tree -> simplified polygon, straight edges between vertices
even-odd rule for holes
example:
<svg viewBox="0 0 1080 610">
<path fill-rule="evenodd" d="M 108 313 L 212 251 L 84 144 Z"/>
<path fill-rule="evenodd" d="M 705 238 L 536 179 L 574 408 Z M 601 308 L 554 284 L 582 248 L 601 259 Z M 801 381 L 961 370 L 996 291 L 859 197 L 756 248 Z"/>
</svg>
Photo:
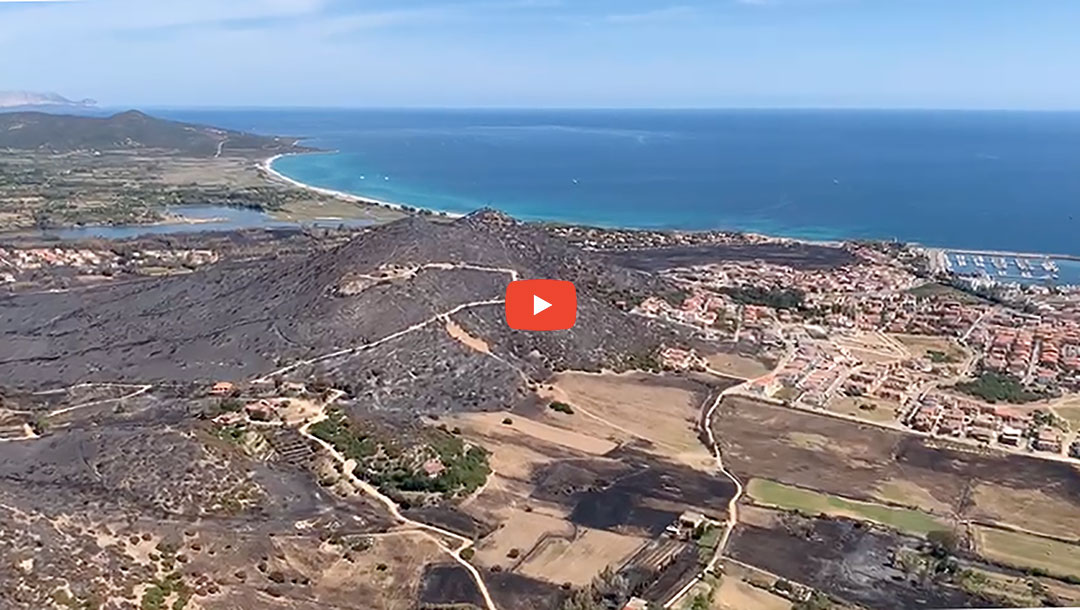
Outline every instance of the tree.
<svg viewBox="0 0 1080 610">
<path fill-rule="evenodd" d="M 811 594 L 809 599 L 797 603 L 792 606 L 792 610 L 831 610 L 834 606 L 830 599 L 826 596 L 816 591 Z"/>
<path fill-rule="evenodd" d="M 960 537 L 952 530 L 935 530 L 927 533 L 927 539 L 932 548 L 932 554 L 938 557 L 943 557 L 954 554 L 958 550 L 960 543 Z"/>
<path fill-rule="evenodd" d="M 703 593 L 699 593 L 694 596 L 689 607 L 690 610 L 710 610 L 712 607 L 712 594 L 710 590 L 709 594 Z"/>
</svg>

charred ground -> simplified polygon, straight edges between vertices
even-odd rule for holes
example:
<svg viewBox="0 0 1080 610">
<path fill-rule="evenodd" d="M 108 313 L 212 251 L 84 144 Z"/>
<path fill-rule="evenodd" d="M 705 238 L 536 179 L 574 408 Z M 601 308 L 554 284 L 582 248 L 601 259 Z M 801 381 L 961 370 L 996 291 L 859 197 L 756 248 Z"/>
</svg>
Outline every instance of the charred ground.
<svg viewBox="0 0 1080 610">
<path fill-rule="evenodd" d="M 511 365 L 539 378 L 558 368 L 629 367 L 635 354 L 645 356 L 659 344 L 662 334 L 640 319 L 627 315 L 613 305 L 618 295 L 643 291 L 656 281 L 650 276 L 607 265 L 541 232 L 488 212 L 447 225 L 411 218 L 365 232 L 340 247 L 297 259 L 270 258 L 227 262 L 180 277 L 82 290 L 77 299 L 55 294 L 14 295 L 0 300 L 0 324 L 4 339 L 0 349 L 0 373 L 15 386 L 36 389 L 86 381 L 136 380 L 149 383 L 244 379 L 305 358 L 374 342 L 474 301 L 492 301 L 491 305 L 462 310 L 451 316 L 471 334 L 482 338 Z M 579 293 L 579 323 L 573 330 L 536 336 L 507 330 L 498 301 L 512 276 L 494 269 L 513 270 L 522 277 L 557 277 L 577 282 Z M 376 280 L 356 294 L 347 288 L 359 276 L 375 274 L 389 266 L 418 269 L 412 278 Z M 434 369 L 452 370 L 469 357 L 467 347 L 444 345 Z M 406 336 L 395 346 L 398 352 L 421 353 L 444 339 Z M 361 384 L 363 361 L 331 363 L 338 376 Z M 508 376 L 508 367 L 489 357 L 477 375 Z M 446 267 L 423 267 L 446 262 Z"/>
</svg>

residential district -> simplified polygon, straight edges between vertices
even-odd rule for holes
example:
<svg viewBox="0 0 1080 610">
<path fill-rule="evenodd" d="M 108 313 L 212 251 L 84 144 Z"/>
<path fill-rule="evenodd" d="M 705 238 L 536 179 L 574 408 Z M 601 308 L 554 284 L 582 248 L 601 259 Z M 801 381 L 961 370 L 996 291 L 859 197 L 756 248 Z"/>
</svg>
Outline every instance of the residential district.
<svg viewBox="0 0 1080 610">
<path fill-rule="evenodd" d="M 157 274 L 188 270 L 217 261 L 219 257 L 214 251 L 203 249 L 125 249 L 57 247 L 36 247 L 30 248 L 0 247 L 0 286 L 8 285 L 29 284 L 39 280 L 58 276 L 83 279 L 100 278 L 123 274 Z"/>
<path fill-rule="evenodd" d="M 846 245 L 854 262 L 834 267 L 804 269 L 760 260 L 689 266 L 664 272 L 684 289 L 679 294 L 655 295 L 634 305 L 633 312 L 694 328 L 702 338 L 729 341 L 733 356 L 753 354 L 773 368 L 745 385 L 739 391 L 795 408 L 806 409 L 960 443 L 978 444 L 1055 459 L 1080 458 L 1080 291 L 1077 287 L 1011 283 L 986 285 L 985 278 L 965 278 L 943 268 L 935 272 L 920 250 L 890 246 Z M 719 368 L 716 356 L 705 357 L 690 345 L 668 347 L 660 354 L 663 367 L 682 370 Z"/>
</svg>

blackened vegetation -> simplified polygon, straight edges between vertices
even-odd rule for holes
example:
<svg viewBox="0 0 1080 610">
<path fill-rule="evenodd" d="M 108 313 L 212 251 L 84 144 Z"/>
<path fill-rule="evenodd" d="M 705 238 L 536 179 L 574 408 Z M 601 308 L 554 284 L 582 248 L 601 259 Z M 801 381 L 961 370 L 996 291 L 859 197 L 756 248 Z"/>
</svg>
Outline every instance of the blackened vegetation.
<svg viewBox="0 0 1080 610">
<path fill-rule="evenodd" d="M 509 274 L 471 269 L 429 269 L 409 279 L 388 280 L 355 294 L 342 292 L 342 284 L 358 274 L 376 274 L 384 263 L 407 267 L 433 262 L 516 269 L 522 277 L 555 277 L 576 281 L 579 306 L 578 323 L 573 330 L 550 333 L 522 333 L 507 329 L 500 306 L 480 306 L 460 311 L 454 318 L 468 333 L 485 341 L 502 360 L 468 349 L 429 324 L 427 333 L 409 332 L 377 348 L 325 363 L 337 382 L 354 380 L 350 389 L 378 409 L 409 410 L 432 403 L 442 410 L 503 409 L 521 393 L 520 370 L 536 380 L 546 378 L 554 369 L 623 369 L 654 351 L 673 332 L 651 321 L 625 313 L 603 295 L 614 289 L 649 294 L 664 288 L 655 277 L 610 265 L 594 254 L 584 253 L 538 230 L 491 212 L 482 212 L 444 225 L 413 217 L 367 231 L 340 247 L 296 259 L 225 262 L 182 276 L 86 290 L 75 300 L 63 294 L 30 294 L 0 299 L 0 377 L 17 386 L 39 389 L 92 380 L 152 382 L 242 380 L 304 358 L 374 342 L 469 302 L 501 299 Z"/>
<path fill-rule="evenodd" d="M 452 505 L 440 505 L 408 508 L 402 512 L 406 517 L 426 523 L 431 524 L 469 538 L 479 539 L 491 533 L 495 529 L 492 525 L 479 520 Z"/>
<path fill-rule="evenodd" d="M 570 520 L 577 524 L 597 529 L 613 530 L 623 527 L 644 531 L 651 535 L 658 535 L 677 518 L 678 513 L 674 511 L 665 511 L 643 506 L 639 503 L 640 497 L 634 490 L 621 487 L 612 487 L 607 489 L 587 492 L 581 494 L 570 516 Z"/>
<path fill-rule="evenodd" d="M 511 366 L 469 348 L 448 335 L 442 326 L 433 325 L 415 331 L 404 337 L 356 354 L 322 362 L 312 367 L 301 367 L 288 375 L 298 380 L 314 377 L 359 399 L 355 410 L 357 414 L 377 412 L 409 412 L 421 404 L 425 413 L 439 414 L 458 411 L 495 410 L 513 404 L 525 395 L 519 375 Z"/>
<path fill-rule="evenodd" d="M 202 596 L 228 586 L 239 598 L 248 598 L 228 607 L 250 609 L 267 607 L 256 600 L 256 591 L 271 586 L 309 598 L 309 575 L 299 575 L 278 564 L 274 536 L 286 536 L 298 553 L 302 547 L 317 555 L 320 543 L 336 536 L 384 531 L 395 523 L 382 507 L 363 496 L 342 501 L 320 488 L 309 472 L 248 459 L 241 451 L 211 438 L 201 422 L 186 416 L 188 403 L 146 394 L 127 401 L 119 414 L 110 404 L 66 413 L 63 424 L 48 427 L 41 439 L 0 443 L 0 565 L 0 608 L 54 608 L 59 588 L 71 592 L 63 607 L 106 608 L 105 599 L 126 597 L 139 586 L 158 582 L 146 591 L 148 607 L 165 591 L 179 592 L 179 583 L 163 576 L 182 571 L 185 584 Z M 135 559 L 137 545 L 151 549 L 148 562 Z M 32 558 L 35 570 L 22 570 L 17 565 Z M 308 524 L 301 533 L 295 526 L 300 520 Z"/>
<path fill-rule="evenodd" d="M 472 577 L 464 567 L 456 564 L 426 566 L 422 579 L 419 601 L 422 605 L 439 606 L 458 604 L 471 604 L 479 608 L 485 607 L 484 600 Z"/>
<path fill-rule="evenodd" d="M 974 481 L 992 481 L 997 484 L 1018 489 L 1032 489 L 1060 498 L 1075 504 L 1080 504 L 1080 470 L 1069 463 L 1013 454 L 979 454 L 940 447 L 928 446 L 921 438 L 905 437 L 897 446 L 895 453 L 895 461 L 904 467 L 921 469 L 968 478 Z"/>
<path fill-rule="evenodd" d="M 546 582 L 507 572 L 493 572 L 484 575 L 485 583 L 497 607 L 503 610 L 557 610 L 569 593 L 560 587 Z"/>
<path fill-rule="evenodd" d="M 849 250 L 836 247 L 793 242 L 789 243 L 745 244 L 729 244 L 672 247 L 604 253 L 609 260 L 629 268 L 651 271 L 732 261 L 760 261 L 802 269 L 829 269 L 854 263 L 857 259 Z"/>
<path fill-rule="evenodd" d="M 640 594 L 644 599 L 658 603 L 665 602 L 681 589 L 688 581 L 696 576 L 700 568 L 698 553 L 695 547 L 687 545 L 684 549 L 672 558 L 670 562 L 656 575 L 649 586 Z"/>
<path fill-rule="evenodd" d="M 1080 471 L 1072 464 L 1014 454 L 992 453 L 974 453 L 968 450 L 948 448 L 943 440 L 931 441 L 899 432 L 784 408 L 753 400 L 729 397 L 723 401 L 714 419 L 715 430 L 725 453 L 725 463 L 744 481 L 757 477 L 867 501 L 880 501 L 871 491 L 894 480 L 908 480 L 927 490 L 935 499 L 950 505 L 957 511 L 967 511 L 964 500 L 972 486 L 985 482 L 1021 490 L 1035 490 L 1080 505 Z M 787 438 L 793 430 L 813 438 L 826 439 L 821 446 L 803 444 Z"/>
<path fill-rule="evenodd" d="M 901 566 L 897 556 L 922 548 L 923 541 L 847 519 L 812 519 L 785 514 L 776 527 L 767 528 L 741 524 L 737 527 L 728 553 L 735 559 L 761 568 L 793 581 L 803 583 L 836 597 L 883 610 L 903 610 L 914 608 L 987 607 L 996 602 L 969 593 L 941 578 L 915 577 Z"/>
<path fill-rule="evenodd" d="M 613 531 L 633 531 L 650 536 L 658 536 L 689 506 L 712 508 L 709 512 L 721 516 L 734 491 L 729 481 L 683 466 L 662 461 L 633 451 L 617 462 L 601 459 L 564 461 L 539 469 L 533 476 L 536 487 L 533 497 L 558 502 L 570 508 L 570 520 L 577 525 Z"/>
</svg>

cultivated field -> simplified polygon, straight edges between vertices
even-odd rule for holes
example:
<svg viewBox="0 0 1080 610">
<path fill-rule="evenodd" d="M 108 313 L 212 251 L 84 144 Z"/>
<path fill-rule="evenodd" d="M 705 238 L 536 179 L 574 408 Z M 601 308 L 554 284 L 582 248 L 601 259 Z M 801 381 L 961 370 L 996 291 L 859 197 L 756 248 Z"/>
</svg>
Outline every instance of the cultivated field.
<svg viewBox="0 0 1080 610">
<path fill-rule="evenodd" d="M 532 549 L 544 539 L 553 538 L 572 540 L 577 532 L 577 528 L 567 520 L 533 510 L 529 512 L 519 508 L 512 508 L 500 513 L 500 528 L 476 545 L 475 563 L 487 567 L 498 566 L 503 570 L 508 570 L 515 565 Z"/>
<path fill-rule="evenodd" d="M 1071 464 L 995 452 L 974 453 L 904 433 L 772 405 L 741 397 L 726 397 L 713 423 L 730 466 L 744 480 L 761 478 L 816 491 L 869 502 L 882 502 L 916 509 L 939 518 L 973 518 L 1063 537 L 1075 537 L 1080 528 L 1080 472 Z"/>
<path fill-rule="evenodd" d="M 1038 569 L 1054 575 L 1080 578 L 1080 546 L 1068 544 L 1045 538 L 987 527 L 975 526 L 973 530 L 977 547 L 980 554 L 991 560 L 1022 569 Z"/>
<path fill-rule="evenodd" d="M 869 521 L 893 528 L 904 533 L 924 535 L 932 531 L 947 530 L 952 528 L 944 519 L 933 517 L 923 512 L 908 509 L 896 508 L 873 503 L 863 502 L 806 490 L 761 479 L 752 479 L 747 486 L 747 494 L 757 504 L 788 510 L 795 510 L 808 516 L 823 514 Z"/>
<path fill-rule="evenodd" d="M 646 539 L 593 529 L 584 529 L 576 538 L 569 540 L 558 538 L 548 538 L 531 553 L 518 569 L 521 574 L 554 583 L 570 583 L 576 586 L 587 585 L 607 566 L 618 567 L 639 548 L 647 543 Z"/>
<path fill-rule="evenodd" d="M 1080 540 L 1080 514 L 1074 502 L 1056 495 L 1052 495 L 1040 489 L 1028 489 L 1007 487 L 993 484 L 982 483 L 972 486 L 971 496 L 975 506 L 969 511 L 971 516 L 978 519 L 1008 524 L 1067 539 Z"/>
<path fill-rule="evenodd" d="M 910 494 L 897 503 L 933 513 L 958 505 L 963 495 L 964 481 L 959 477 L 947 474 L 910 472 L 893 464 L 905 435 L 877 427 L 771 405 L 743 397 L 726 397 L 714 419 L 714 428 L 723 448 L 727 463 L 745 480 L 756 477 L 805 488 L 867 501 L 895 501 L 896 483 L 903 482 L 902 487 Z M 879 496 L 877 487 L 892 484 L 893 498 Z"/>
<path fill-rule="evenodd" d="M 668 375 L 563 373 L 544 389 L 550 397 L 570 404 L 571 413 L 555 412 L 546 403 L 523 405 L 513 412 L 465 413 L 441 416 L 436 422 L 459 430 L 464 437 L 488 450 L 493 473 L 484 488 L 461 504 L 460 509 L 486 524 L 487 534 L 479 538 L 473 560 L 474 564 L 535 583 L 584 585 L 606 567 L 618 568 L 663 532 L 685 509 L 722 517 L 734 488 L 704 463 L 711 462 L 694 429 L 709 387 L 696 382 Z M 683 544 L 675 543 L 675 552 L 685 550 Z"/>
</svg>

